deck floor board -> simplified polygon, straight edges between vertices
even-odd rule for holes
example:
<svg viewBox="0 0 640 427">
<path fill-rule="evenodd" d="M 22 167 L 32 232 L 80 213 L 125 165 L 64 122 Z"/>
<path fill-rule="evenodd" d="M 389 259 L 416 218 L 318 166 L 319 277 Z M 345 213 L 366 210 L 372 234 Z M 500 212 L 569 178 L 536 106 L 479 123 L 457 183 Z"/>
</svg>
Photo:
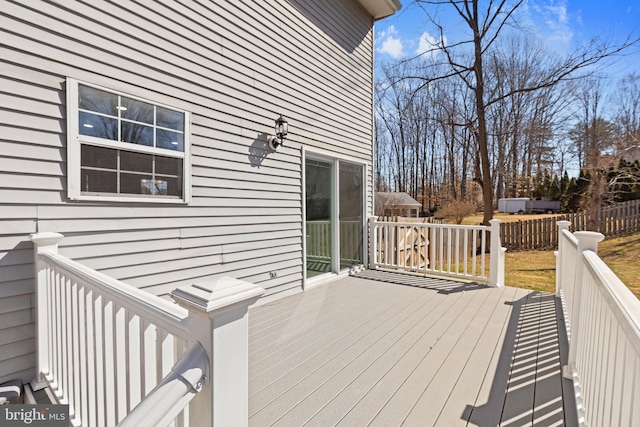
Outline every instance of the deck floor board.
<svg viewBox="0 0 640 427">
<path fill-rule="evenodd" d="M 407 305 L 415 302 L 409 295 L 401 298 L 395 305 L 383 304 L 373 304 L 365 314 L 352 321 L 355 325 L 332 327 L 333 334 L 326 336 L 310 335 L 311 340 L 308 344 L 305 339 L 298 340 L 304 343 L 297 353 L 287 352 L 278 355 L 278 360 L 271 360 L 272 368 L 270 367 L 250 381 L 252 388 L 251 394 L 256 411 L 262 408 L 264 400 L 280 392 L 285 392 L 304 380 L 310 381 L 307 377 L 313 374 L 317 369 L 326 369 L 325 366 L 339 357 L 346 358 L 350 350 L 357 355 L 360 347 L 375 342 L 376 336 L 371 333 L 375 330 L 381 331 L 393 325 L 386 320 L 391 317 L 390 313 L 406 311 Z M 250 357 L 250 372 L 254 369 Z M 265 390 L 265 382 L 269 382 L 269 388 Z M 429 294 L 423 297 L 428 298 Z"/>
<path fill-rule="evenodd" d="M 399 339 L 390 346 L 383 348 L 384 352 L 361 372 L 355 380 L 336 394 L 322 412 L 316 415 L 315 420 L 311 425 L 333 425 L 339 421 L 366 395 L 384 378 L 406 379 L 410 377 L 407 367 L 417 365 L 420 361 L 416 356 L 423 354 L 435 345 L 438 338 L 433 334 L 426 333 L 430 328 L 430 324 L 435 323 L 449 325 L 453 323 L 445 321 L 446 315 L 452 311 L 446 309 L 450 306 L 441 303 L 438 307 L 432 308 L 425 306 L 421 312 L 417 312 L 398 326 L 396 333 L 402 334 Z M 402 374 L 396 371 L 391 372 L 394 367 L 405 368 Z"/>
<path fill-rule="evenodd" d="M 505 288 L 502 293 L 494 292 L 491 310 L 487 319 L 481 323 L 475 322 L 474 334 L 477 339 L 472 342 L 474 348 L 467 354 L 468 358 L 456 380 L 455 386 L 447 398 L 434 424 L 441 420 L 445 420 L 449 426 L 467 425 L 469 416 L 468 412 L 469 402 L 476 404 L 483 384 L 487 380 L 491 382 L 493 377 L 488 372 L 494 373 L 491 369 L 493 350 L 500 342 L 504 335 L 510 307 L 504 304 L 504 300 L 512 298 L 514 288 Z"/>
<path fill-rule="evenodd" d="M 391 272 L 365 270 L 355 276 L 345 277 L 298 295 L 253 308 L 250 312 L 249 425 L 253 427 L 274 426 L 411 426 L 572 425 L 572 420 L 565 416 L 563 394 L 569 395 L 560 368 L 566 346 L 558 333 L 557 304 L 554 295 L 512 288 L 493 289 L 477 284 Z"/>
</svg>

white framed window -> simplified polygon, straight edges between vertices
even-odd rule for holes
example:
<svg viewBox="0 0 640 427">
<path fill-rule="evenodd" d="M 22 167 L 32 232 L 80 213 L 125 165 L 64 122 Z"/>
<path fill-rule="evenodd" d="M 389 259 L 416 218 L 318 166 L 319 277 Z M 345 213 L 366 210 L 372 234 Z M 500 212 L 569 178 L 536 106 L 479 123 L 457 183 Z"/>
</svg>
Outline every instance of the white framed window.
<svg viewBox="0 0 640 427">
<path fill-rule="evenodd" d="M 68 185 L 68 198 L 76 200 L 87 200 L 186 203 L 190 202 L 190 116 L 189 112 L 123 93 L 72 79 L 67 79 Z"/>
</svg>

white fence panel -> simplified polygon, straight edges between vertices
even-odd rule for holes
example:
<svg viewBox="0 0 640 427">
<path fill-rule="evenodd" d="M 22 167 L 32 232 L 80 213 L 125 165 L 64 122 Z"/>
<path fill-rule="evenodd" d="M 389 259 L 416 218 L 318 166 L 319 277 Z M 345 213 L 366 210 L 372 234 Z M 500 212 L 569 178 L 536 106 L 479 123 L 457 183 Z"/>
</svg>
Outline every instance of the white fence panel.
<svg viewBox="0 0 640 427">
<path fill-rule="evenodd" d="M 503 250 L 499 243 L 499 220 L 490 226 L 470 226 L 464 225 L 382 221 L 372 218 L 369 225 L 370 241 L 370 254 L 369 267 L 409 271 L 417 273 L 442 275 L 485 282 L 495 286 L 503 286 L 504 274 L 500 270 L 505 268 Z M 490 254 L 489 243 L 491 238 L 496 240 L 490 249 L 495 252 L 495 271 L 491 274 L 487 258 Z"/>
<path fill-rule="evenodd" d="M 188 311 L 177 305 L 103 275 L 55 253 L 41 252 L 38 256 L 39 274 L 46 280 L 38 281 L 38 329 L 38 360 L 40 373 L 61 403 L 69 404 L 72 424 L 85 426 L 113 426 L 123 419 L 170 370 L 186 349 L 187 334 L 185 328 Z"/>
<path fill-rule="evenodd" d="M 582 294 L 579 337 L 577 343 L 575 370 L 581 388 L 585 422 L 589 425 L 640 425 L 640 406 L 638 402 L 640 395 L 640 302 L 593 251 L 587 251 L 583 255 L 587 270 L 582 283 L 583 289 Z"/>
<path fill-rule="evenodd" d="M 248 308 L 265 292 L 261 287 L 229 277 L 221 277 L 211 281 L 184 286 L 171 291 L 176 304 L 140 290 L 89 268 L 58 254 L 58 242 L 63 236 L 57 233 L 40 233 L 32 236 L 36 261 L 37 343 L 38 387 L 50 386 L 59 403 L 69 404 L 71 425 L 112 427 L 119 423 L 128 426 L 149 425 L 208 426 L 246 426 L 248 422 Z M 211 381 L 212 374 L 216 372 L 216 381 Z"/>
<path fill-rule="evenodd" d="M 565 377 L 573 378 L 580 425 L 601 426 L 625 426 L 640 425 L 640 406 L 638 402 L 640 395 L 640 302 L 597 255 L 597 244 L 604 236 L 599 233 L 577 231 L 573 237 L 565 230 L 561 230 L 558 255 L 558 287 L 566 312 L 566 319 L 572 323 L 566 327 L 570 335 L 568 364 L 565 368 Z"/>
</svg>

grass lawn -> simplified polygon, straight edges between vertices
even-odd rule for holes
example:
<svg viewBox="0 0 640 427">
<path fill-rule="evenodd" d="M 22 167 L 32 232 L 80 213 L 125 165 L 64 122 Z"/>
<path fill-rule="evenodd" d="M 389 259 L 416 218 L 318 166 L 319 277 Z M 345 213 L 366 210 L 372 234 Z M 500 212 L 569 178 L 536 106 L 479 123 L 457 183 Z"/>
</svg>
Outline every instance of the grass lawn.
<svg viewBox="0 0 640 427">
<path fill-rule="evenodd" d="M 599 244 L 599 255 L 611 269 L 632 292 L 640 299 L 640 232 L 630 236 L 606 239 Z"/>
<path fill-rule="evenodd" d="M 551 251 L 538 251 L 506 252 L 505 269 L 505 285 L 510 286 L 549 292 L 555 292 L 555 254 Z M 640 233 L 629 236 L 614 238 L 607 238 L 599 244 L 598 254 L 610 268 L 635 295 L 640 299 Z"/>
<path fill-rule="evenodd" d="M 504 222 L 513 222 L 530 220 L 557 216 L 559 215 L 554 214 L 526 214 L 522 215 L 494 212 L 493 217 L 495 219 L 499 219 Z M 468 225 L 476 225 L 482 223 L 483 219 L 483 214 L 477 214 L 472 216 L 467 217 L 463 220 L 463 224 Z"/>
</svg>

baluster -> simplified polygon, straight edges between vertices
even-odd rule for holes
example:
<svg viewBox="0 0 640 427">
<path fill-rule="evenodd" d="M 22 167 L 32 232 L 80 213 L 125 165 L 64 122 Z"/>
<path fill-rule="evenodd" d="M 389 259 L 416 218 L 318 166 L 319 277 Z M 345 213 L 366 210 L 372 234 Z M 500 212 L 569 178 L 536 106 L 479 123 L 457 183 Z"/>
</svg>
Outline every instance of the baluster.
<svg viewBox="0 0 640 427">
<path fill-rule="evenodd" d="M 80 373 L 84 369 L 81 356 L 81 349 L 85 344 L 84 336 L 81 332 L 81 328 L 80 324 L 81 316 L 84 316 L 84 310 L 80 311 L 80 306 L 79 295 L 80 291 L 78 282 L 74 279 L 70 284 L 69 290 L 71 299 L 70 310 L 72 321 L 68 326 L 71 330 L 72 344 L 72 352 L 70 360 L 73 366 L 71 367 L 73 391 L 72 395 L 73 399 L 72 406 L 77 417 L 81 419 L 84 414 L 82 406 L 86 397 L 81 391 L 81 385 L 86 381 L 86 377 Z"/>
<path fill-rule="evenodd" d="M 107 426 L 109 407 L 108 405 L 112 403 L 112 398 L 107 402 L 105 397 L 106 395 L 106 383 L 105 374 L 107 370 L 107 363 L 105 357 L 105 344 L 106 326 L 105 321 L 106 315 L 102 296 L 98 294 L 93 296 L 92 304 L 94 308 L 94 332 L 96 337 L 95 342 L 95 372 L 96 378 L 95 389 L 97 406 L 96 411 L 97 426 L 102 427 Z"/>
<path fill-rule="evenodd" d="M 109 426 L 115 425 L 120 420 L 116 418 L 116 407 L 119 396 L 116 395 L 115 376 L 115 332 L 114 327 L 115 317 L 114 312 L 115 308 L 112 302 L 103 299 L 103 337 L 104 379 L 104 393 L 105 405 L 106 425 Z"/>
<path fill-rule="evenodd" d="M 84 326 L 84 332 L 87 339 L 84 354 L 86 367 L 85 376 L 86 380 L 84 385 L 85 405 L 83 410 L 89 421 L 89 426 L 96 426 L 98 414 L 97 411 L 98 403 L 96 395 L 97 382 L 96 371 L 96 363 L 97 355 L 96 353 L 97 343 L 95 339 L 95 317 L 93 295 L 93 291 L 84 287 L 83 290 Z"/>
<path fill-rule="evenodd" d="M 128 413 L 140 402 L 143 396 L 142 391 L 143 370 L 140 351 L 141 343 L 141 330 L 138 316 L 127 310 L 126 313 L 126 327 L 128 335 L 127 344 L 127 388 L 129 396 L 128 403 Z"/>
</svg>

